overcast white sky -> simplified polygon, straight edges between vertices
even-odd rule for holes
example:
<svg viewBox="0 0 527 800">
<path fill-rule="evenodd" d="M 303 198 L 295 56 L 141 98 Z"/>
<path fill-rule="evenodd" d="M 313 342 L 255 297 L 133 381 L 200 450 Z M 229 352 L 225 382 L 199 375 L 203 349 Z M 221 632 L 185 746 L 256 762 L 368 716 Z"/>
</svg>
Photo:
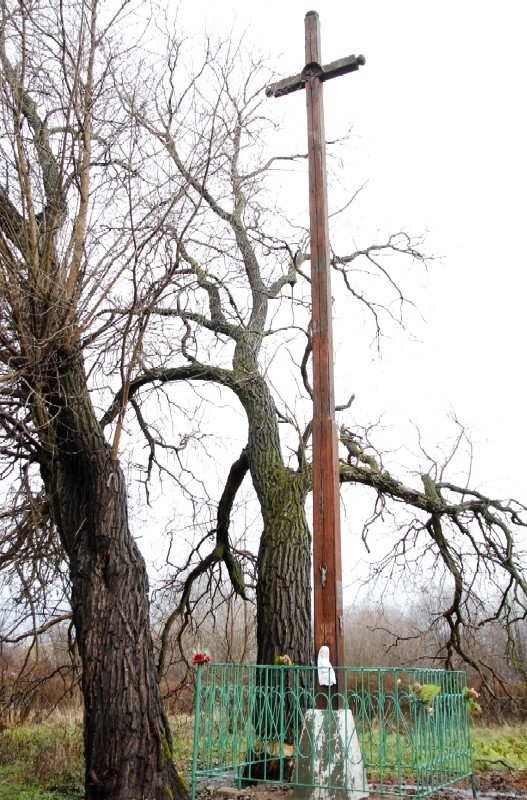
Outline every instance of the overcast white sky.
<svg viewBox="0 0 527 800">
<path fill-rule="evenodd" d="M 416 233 L 427 230 L 427 251 L 443 256 L 421 280 L 415 291 L 427 323 L 418 330 L 419 342 L 399 340 L 387 347 L 380 365 L 369 351 L 354 355 L 354 373 L 361 375 L 358 401 L 372 416 L 388 407 L 404 421 L 409 418 L 439 436 L 442 420 L 451 408 L 472 430 L 477 449 L 474 479 L 485 491 L 527 497 L 524 478 L 527 435 L 524 419 L 525 251 L 522 244 L 527 180 L 527 118 L 524 110 L 527 73 L 524 40 L 527 6 L 520 0 L 506 0 L 499 4 L 478 0 L 427 0 L 371 0 L 359 3 L 325 0 L 312 5 L 300 0 L 268 0 L 262 2 L 183 0 L 179 15 L 186 28 L 217 30 L 248 29 L 247 37 L 277 58 L 277 68 L 284 76 L 300 71 L 304 63 L 304 14 L 314 8 L 321 17 L 324 63 L 352 53 L 366 55 L 366 66 L 358 72 L 325 84 L 327 138 L 352 124 L 353 170 L 350 180 L 356 185 L 369 180 L 357 211 L 368 226 L 396 230 L 402 227 Z M 305 147 L 305 118 L 302 105 L 290 105 L 298 115 L 298 148 Z M 291 97 L 272 102 L 294 103 Z"/>
</svg>

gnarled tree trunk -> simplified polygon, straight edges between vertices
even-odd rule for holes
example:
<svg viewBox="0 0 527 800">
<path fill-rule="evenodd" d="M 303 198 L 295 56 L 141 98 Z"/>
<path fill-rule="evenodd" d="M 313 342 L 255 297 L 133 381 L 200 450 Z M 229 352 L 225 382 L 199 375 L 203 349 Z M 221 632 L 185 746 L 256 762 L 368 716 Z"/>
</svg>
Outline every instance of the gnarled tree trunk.
<svg viewBox="0 0 527 800">
<path fill-rule="evenodd" d="M 81 355 L 76 353 L 59 354 L 55 351 L 55 359 L 42 366 L 39 383 L 34 394 L 33 414 L 41 433 L 41 470 L 53 514 L 69 560 L 74 621 L 83 668 L 84 732 L 87 800 L 164 800 L 186 796 L 186 791 L 172 763 L 172 742 L 156 676 L 149 622 L 147 574 L 144 561 L 129 530 L 124 479 L 118 462 L 112 458 L 90 402 Z"/>
<path fill-rule="evenodd" d="M 288 655 L 295 664 L 311 664 L 313 658 L 311 612 L 311 536 L 305 513 L 305 502 L 310 483 L 306 468 L 297 473 L 284 465 L 280 444 L 276 411 L 272 397 L 263 377 L 253 373 L 251 379 L 244 380 L 238 393 L 246 411 L 249 425 L 247 454 L 251 475 L 262 513 L 263 527 L 258 556 L 257 605 L 257 663 L 272 664 L 276 655 Z"/>
</svg>

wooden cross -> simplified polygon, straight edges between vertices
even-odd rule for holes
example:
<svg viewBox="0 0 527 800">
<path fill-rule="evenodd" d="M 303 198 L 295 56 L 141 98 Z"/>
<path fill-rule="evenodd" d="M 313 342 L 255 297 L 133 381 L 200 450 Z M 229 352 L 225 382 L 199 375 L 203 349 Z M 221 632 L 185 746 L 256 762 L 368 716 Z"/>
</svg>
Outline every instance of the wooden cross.
<svg viewBox="0 0 527 800">
<path fill-rule="evenodd" d="M 307 101 L 311 269 L 312 293 L 313 407 L 313 553 L 314 577 L 314 638 L 315 656 L 323 645 L 328 645 L 333 666 L 344 666 L 342 571 L 340 531 L 340 509 L 338 439 L 335 419 L 330 271 L 330 255 L 328 223 L 326 163 L 323 106 L 323 81 L 355 71 L 366 62 L 363 56 L 350 56 L 321 67 L 320 24 L 317 12 L 309 11 L 305 18 L 305 41 L 306 65 L 300 74 L 282 80 L 269 86 L 266 90 L 267 96 L 280 97 L 305 87 Z M 340 694 L 345 687 L 337 686 Z"/>
</svg>

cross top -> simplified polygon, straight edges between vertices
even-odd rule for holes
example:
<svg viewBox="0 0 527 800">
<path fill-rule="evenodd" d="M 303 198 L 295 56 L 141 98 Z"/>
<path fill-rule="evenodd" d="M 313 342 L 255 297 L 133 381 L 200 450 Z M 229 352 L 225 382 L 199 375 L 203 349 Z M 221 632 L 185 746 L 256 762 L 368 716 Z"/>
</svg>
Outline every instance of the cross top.
<svg viewBox="0 0 527 800">
<path fill-rule="evenodd" d="M 364 55 L 357 56 L 353 55 L 334 61 L 324 66 L 320 66 L 320 29 L 319 16 L 316 11 L 308 11 L 305 19 L 306 29 L 306 58 L 307 62 L 301 73 L 281 80 L 268 86 L 265 91 L 267 97 L 280 97 L 303 88 L 308 80 L 314 77 L 318 77 L 323 82 L 331 78 L 340 76 L 357 70 L 366 63 Z M 309 39 L 314 40 L 316 55 L 316 60 L 309 60 L 307 52 L 308 46 L 308 29 L 310 34 Z"/>
</svg>

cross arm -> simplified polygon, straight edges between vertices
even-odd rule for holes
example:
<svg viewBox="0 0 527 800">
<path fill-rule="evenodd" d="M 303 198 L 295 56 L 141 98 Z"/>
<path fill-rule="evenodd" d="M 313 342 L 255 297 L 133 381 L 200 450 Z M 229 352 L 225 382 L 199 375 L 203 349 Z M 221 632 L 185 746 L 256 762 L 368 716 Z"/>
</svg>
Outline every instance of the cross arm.
<svg viewBox="0 0 527 800">
<path fill-rule="evenodd" d="M 281 80 L 270 85 L 266 88 L 265 92 L 268 97 L 280 97 L 298 90 L 304 87 L 306 82 L 313 77 L 317 77 L 323 82 L 331 78 L 340 76 L 357 70 L 366 63 L 363 55 L 356 56 L 351 54 L 350 56 L 334 61 L 327 65 L 321 66 L 316 63 L 307 64 L 304 68 L 301 73 Z"/>
</svg>

